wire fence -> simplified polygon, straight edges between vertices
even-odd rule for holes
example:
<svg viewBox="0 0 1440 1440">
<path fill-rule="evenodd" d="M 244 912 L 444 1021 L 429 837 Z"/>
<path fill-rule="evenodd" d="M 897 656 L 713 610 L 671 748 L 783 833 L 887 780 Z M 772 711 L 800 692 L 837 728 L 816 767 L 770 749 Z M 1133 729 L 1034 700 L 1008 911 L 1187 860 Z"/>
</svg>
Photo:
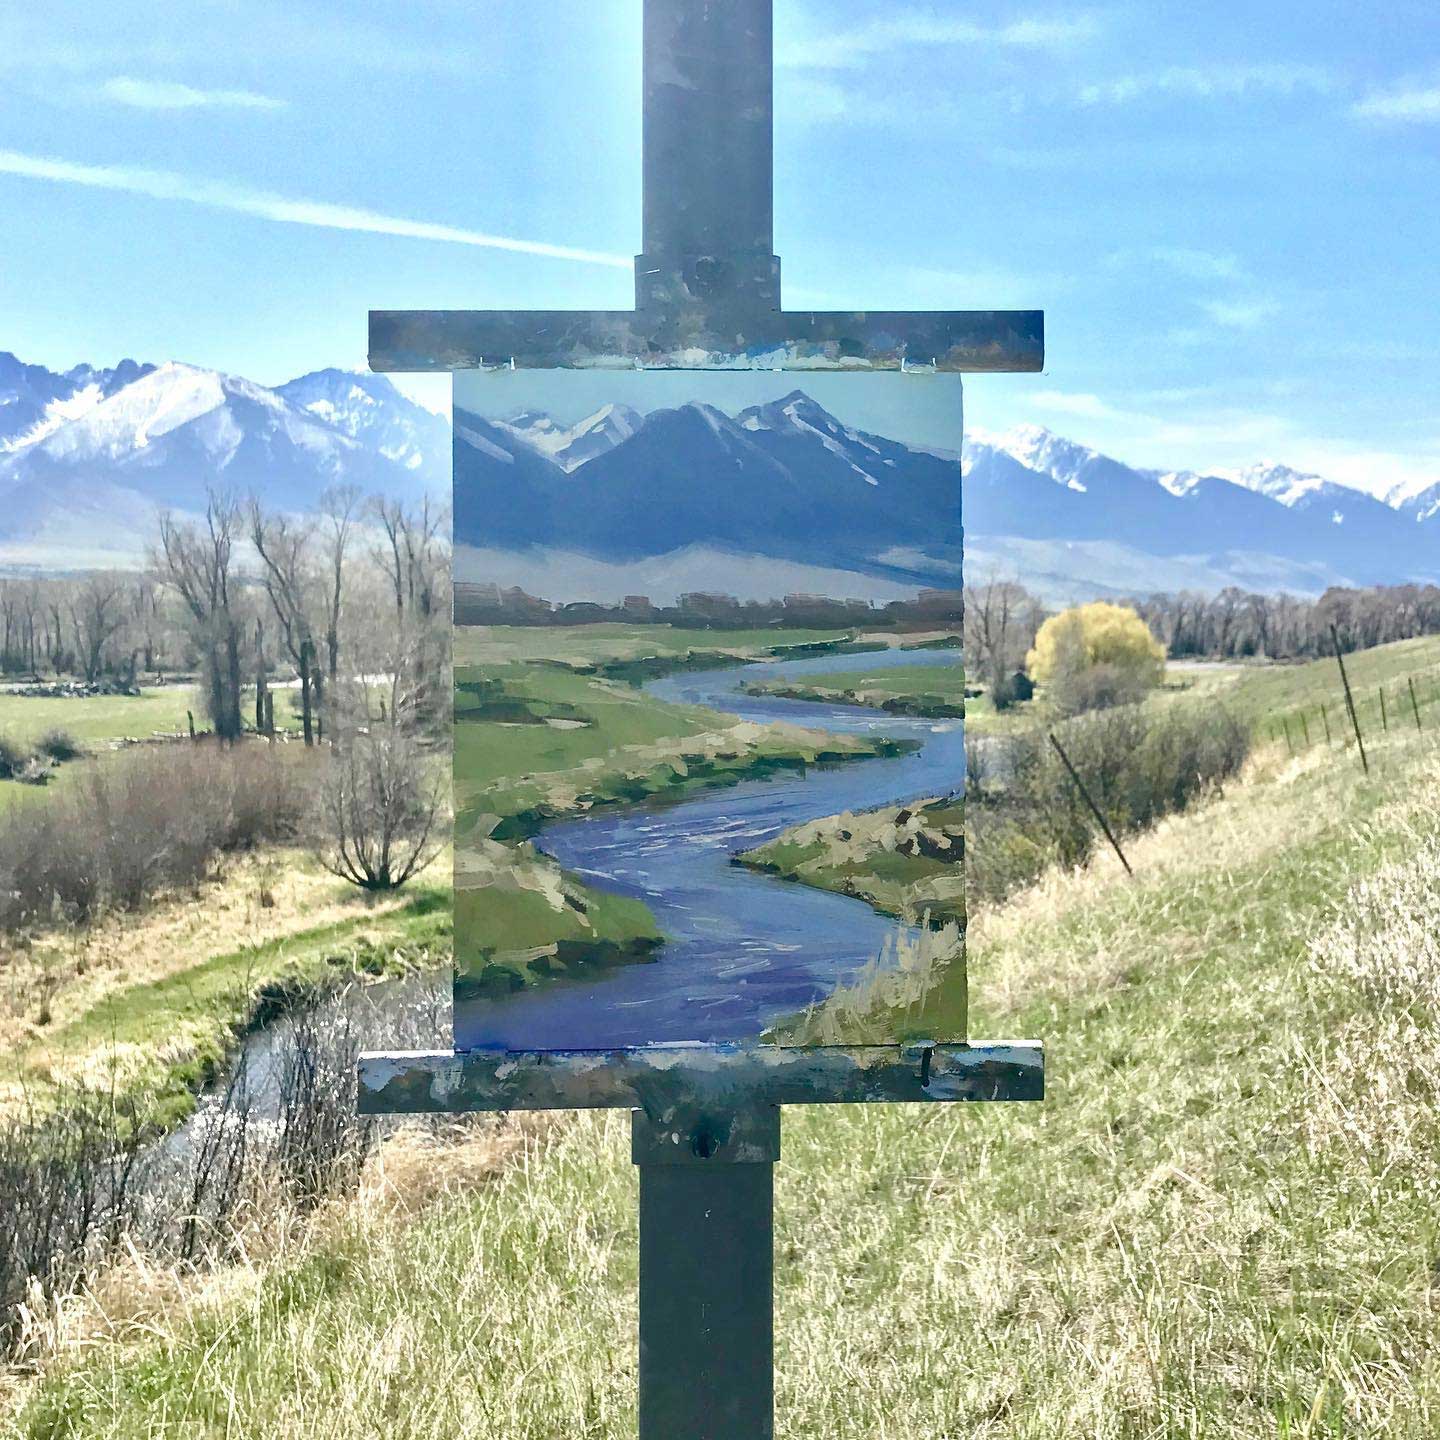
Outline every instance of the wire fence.
<svg viewBox="0 0 1440 1440">
<path fill-rule="evenodd" d="M 1333 695 L 1272 713 L 1262 724 L 1262 733 L 1272 742 L 1286 746 L 1290 754 L 1300 754 L 1317 745 L 1338 746 L 1365 755 L 1365 745 L 1376 736 L 1393 732 L 1440 732 L 1440 673 L 1430 669 L 1390 678 L 1378 684 L 1361 684 L 1343 674 L 1343 662 L 1337 657 L 1336 685 Z"/>
</svg>

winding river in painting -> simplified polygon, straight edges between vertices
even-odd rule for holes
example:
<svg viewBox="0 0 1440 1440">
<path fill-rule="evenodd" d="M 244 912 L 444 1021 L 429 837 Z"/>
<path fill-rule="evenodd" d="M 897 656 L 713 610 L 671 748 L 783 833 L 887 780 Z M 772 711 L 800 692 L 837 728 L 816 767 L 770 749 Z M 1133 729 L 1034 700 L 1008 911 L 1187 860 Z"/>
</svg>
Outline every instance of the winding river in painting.
<svg viewBox="0 0 1440 1440">
<path fill-rule="evenodd" d="M 747 695 L 740 686 L 755 679 L 835 671 L 836 659 L 830 656 L 670 675 L 645 687 L 661 699 L 702 705 L 751 721 L 781 720 L 836 732 L 871 732 L 918 741 L 918 750 L 901 756 L 858 761 L 701 792 L 680 802 L 601 812 L 547 826 L 534 843 L 598 888 L 644 899 L 667 939 L 653 961 L 614 969 L 591 981 L 558 981 L 508 998 L 468 1001 L 463 1030 L 473 1043 L 490 1048 L 591 1048 L 652 1043 L 711 1042 L 757 1038 L 770 1023 L 808 1007 L 857 974 L 892 941 L 898 923 L 855 899 L 788 882 L 731 863 L 732 855 L 766 842 L 793 825 L 830 815 L 954 793 L 964 782 L 963 722 L 914 719 L 863 708 Z M 867 673 L 898 665 L 956 665 L 957 653 L 894 650 L 856 657 Z"/>
</svg>

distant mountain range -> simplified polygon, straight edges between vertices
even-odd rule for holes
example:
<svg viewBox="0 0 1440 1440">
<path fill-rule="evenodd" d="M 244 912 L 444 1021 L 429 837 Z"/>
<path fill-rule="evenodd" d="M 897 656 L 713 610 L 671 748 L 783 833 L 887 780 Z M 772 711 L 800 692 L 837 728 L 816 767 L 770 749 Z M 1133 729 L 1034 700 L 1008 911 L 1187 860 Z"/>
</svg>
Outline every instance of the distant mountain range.
<svg viewBox="0 0 1440 1440">
<path fill-rule="evenodd" d="M 770 595 L 799 590 L 883 600 L 957 582 L 961 555 L 955 458 L 852 428 L 800 390 L 732 416 L 698 403 L 650 413 L 611 404 L 571 426 L 535 410 L 500 419 L 457 412 L 453 440 L 458 574 L 527 588 L 557 601 L 698 588 Z M 157 507 L 202 510 L 207 486 L 216 484 L 303 511 L 335 483 L 411 498 L 449 493 L 452 436 L 447 422 L 405 398 L 385 377 L 329 368 L 274 387 L 176 362 L 50 371 L 0 351 L 0 566 L 61 569 L 137 562 L 153 533 Z M 1226 586 L 1315 594 L 1329 585 L 1440 581 L 1440 485 L 1390 504 L 1324 478 L 1272 464 L 1209 474 L 1138 469 L 1037 427 L 971 438 L 964 453 L 965 568 L 971 580 L 989 574 L 1018 578 L 1050 598 Z"/>
<path fill-rule="evenodd" d="M 538 411 L 492 421 L 461 411 L 455 431 L 456 525 L 460 576 L 521 586 L 552 599 L 608 598 L 653 587 L 723 588 L 727 566 L 745 573 L 732 587 L 810 589 L 880 600 L 915 587 L 954 585 L 962 554 L 955 506 L 957 458 L 850 428 L 798 389 L 783 399 L 730 416 L 694 403 L 640 417 L 611 407 L 568 428 Z M 1015 576 L 1052 599 L 1158 590 L 1241 588 L 1315 594 L 1332 585 L 1440 579 L 1440 492 L 1393 507 L 1353 489 L 1271 464 L 1223 475 L 1139 470 L 1039 428 L 1024 427 L 1006 436 L 972 440 L 965 448 L 963 484 L 967 574 Z"/>
<path fill-rule="evenodd" d="M 251 493 L 296 511 L 314 507 L 330 486 L 353 483 L 364 491 L 411 497 L 449 492 L 449 428 L 445 421 L 405 398 L 382 376 L 335 370 L 319 370 L 272 389 L 219 372 L 174 362 L 156 366 L 127 360 L 107 371 L 82 365 L 59 375 L 0 351 L 0 566 L 53 568 L 134 564 L 153 535 L 157 510 L 203 511 L 209 486 Z"/>
</svg>

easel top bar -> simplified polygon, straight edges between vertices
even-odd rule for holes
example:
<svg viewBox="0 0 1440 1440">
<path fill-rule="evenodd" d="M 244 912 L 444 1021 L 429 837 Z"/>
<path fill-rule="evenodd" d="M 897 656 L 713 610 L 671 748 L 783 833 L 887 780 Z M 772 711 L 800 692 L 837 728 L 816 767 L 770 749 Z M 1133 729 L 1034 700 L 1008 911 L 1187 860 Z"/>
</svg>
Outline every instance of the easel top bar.
<svg viewBox="0 0 1440 1440">
<path fill-rule="evenodd" d="M 827 312 L 765 311 L 723 319 L 683 314 L 673 315 L 634 311 L 370 311 L 370 366 L 374 371 L 439 372 L 504 367 L 527 369 L 767 369 L 841 371 L 889 371 L 920 367 L 945 372 L 1037 372 L 1045 364 L 1043 311 Z"/>
</svg>

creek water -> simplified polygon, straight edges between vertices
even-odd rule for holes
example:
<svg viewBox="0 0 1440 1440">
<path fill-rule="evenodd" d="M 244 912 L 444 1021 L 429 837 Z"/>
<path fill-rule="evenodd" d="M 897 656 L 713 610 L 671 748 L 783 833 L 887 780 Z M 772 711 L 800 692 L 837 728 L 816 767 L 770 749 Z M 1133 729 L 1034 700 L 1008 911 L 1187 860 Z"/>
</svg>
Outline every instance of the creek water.
<svg viewBox="0 0 1440 1440">
<path fill-rule="evenodd" d="M 598 889 L 645 900 L 666 939 L 653 961 L 611 968 L 591 979 L 561 980 L 504 998 L 477 999 L 457 1005 L 454 1028 L 457 1047 L 532 1050 L 738 1040 L 757 1037 L 774 1021 L 803 1010 L 855 976 L 893 942 L 899 923 L 855 899 L 785 881 L 732 863 L 734 854 L 767 842 L 791 826 L 821 817 L 954 793 L 963 785 L 965 753 L 961 720 L 922 720 L 859 707 L 748 695 L 741 687 L 758 680 L 840 671 L 869 675 L 898 666 L 955 666 L 958 651 L 889 651 L 760 663 L 666 676 L 643 687 L 661 700 L 698 704 L 747 720 L 789 722 L 827 731 L 908 739 L 919 743 L 913 753 L 809 768 L 694 794 L 680 801 L 598 812 L 546 826 L 535 845 Z"/>
</svg>

